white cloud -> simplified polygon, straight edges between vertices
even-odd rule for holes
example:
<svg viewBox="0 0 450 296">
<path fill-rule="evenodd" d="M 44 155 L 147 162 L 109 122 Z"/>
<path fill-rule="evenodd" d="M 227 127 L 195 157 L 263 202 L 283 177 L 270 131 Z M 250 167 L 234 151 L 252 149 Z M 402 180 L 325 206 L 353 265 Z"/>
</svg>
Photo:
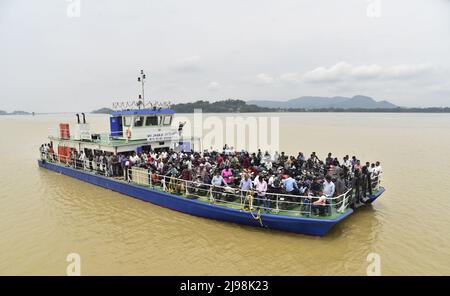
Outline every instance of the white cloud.
<svg viewBox="0 0 450 296">
<path fill-rule="evenodd" d="M 337 81 L 342 78 L 344 74 L 349 72 L 352 66 L 344 62 L 340 62 L 330 68 L 320 67 L 308 72 L 303 75 L 303 80 L 309 82 L 332 82 Z"/>
<path fill-rule="evenodd" d="M 213 91 L 217 91 L 219 90 L 221 86 L 220 83 L 216 82 L 217 81 L 213 81 L 209 83 L 207 87 L 209 89 L 207 90 Z"/>
<path fill-rule="evenodd" d="M 376 64 L 371 64 L 373 65 L 363 65 L 357 66 L 352 69 L 351 70 L 351 74 L 354 78 L 359 79 L 370 79 L 378 77 L 383 70 L 384 69 L 380 66 Z"/>
<path fill-rule="evenodd" d="M 295 72 L 288 72 L 290 73 L 285 73 L 280 76 L 280 80 L 285 82 L 292 83 L 297 83 L 301 81 L 301 76 L 299 73 Z"/>
<path fill-rule="evenodd" d="M 315 82 L 319 83 L 326 82 L 335 82 L 353 80 L 382 80 L 407 79 L 419 76 L 430 71 L 433 68 L 427 64 L 402 64 L 390 66 L 381 66 L 376 64 L 366 65 L 359 65 L 355 66 L 345 62 L 340 62 L 328 68 L 324 67 L 319 67 L 304 74 L 302 78 L 306 82 Z"/>
<path fill-rule="evenodd" d="M 274 78 L 271 76 L 265 73 L 261 73 L 257 75 L 256 76 L 256 83 L 263 84 L 272 84 L 274 82 Z"/>
</svg>

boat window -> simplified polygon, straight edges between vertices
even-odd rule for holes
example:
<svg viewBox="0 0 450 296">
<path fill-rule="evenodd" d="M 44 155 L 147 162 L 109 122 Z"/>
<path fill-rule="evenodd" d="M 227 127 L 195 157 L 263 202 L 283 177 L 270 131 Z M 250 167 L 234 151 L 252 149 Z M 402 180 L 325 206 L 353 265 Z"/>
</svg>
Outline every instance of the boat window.
<svg viewBox="0 0 450 296">
<path fill-rule="evenodd" d="M 144 125 L 149 126 L 154 126 L 158 125 L 158 117 L 156 116 L 147 116 L 146 120 L 146 124 Z"/>
<path fill-rule="evenodd" d="M 172 117 L 173 116 L 165 116 L 164 119 L 164 125 L 171 125 Z"/>
<path fill-rule="evenodd" d="M 132 122 L 132 117 L 128 116 L 123 117 L 124 119 L 124 124 L 122 125 L 129 127 L 127 126 L 131 126 Z"/>
<path fill-rule="evenodd" d="M 137 116 L 139 117 L 134 117 L 134 126 L 137 127 L 142 127 L 144 122 L 144 117 L 142 116 Z"/>
</svg>

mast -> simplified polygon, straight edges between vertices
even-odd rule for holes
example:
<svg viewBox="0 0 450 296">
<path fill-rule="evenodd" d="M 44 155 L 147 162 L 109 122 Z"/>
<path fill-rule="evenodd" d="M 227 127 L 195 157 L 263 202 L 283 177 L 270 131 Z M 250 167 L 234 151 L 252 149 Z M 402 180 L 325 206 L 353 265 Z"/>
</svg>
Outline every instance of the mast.
<svg viewBox="0 0 450 296">
<path fill-rule="evenodd" d="M 142 88 L 142 95 L 143 96 L 139 95 L 139 99 L 140 97 L 142 101 L 142 105 L 144 109 L 145 107 L 145 103 L 144 99 L 145 101 L 144 94 L 144 84 L 146 77 L 145 73 L 144 75 L 144 70 L 141 70 L 140 76 L 138 78 L 138 82 L 141 82 Z"/>
</svg>

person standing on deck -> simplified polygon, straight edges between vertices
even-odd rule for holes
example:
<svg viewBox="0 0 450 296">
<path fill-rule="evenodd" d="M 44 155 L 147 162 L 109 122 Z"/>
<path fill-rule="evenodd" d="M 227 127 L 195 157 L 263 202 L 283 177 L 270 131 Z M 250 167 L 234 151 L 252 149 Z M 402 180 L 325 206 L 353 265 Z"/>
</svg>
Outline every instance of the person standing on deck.
<svg viewBox="0 0 450 296">
<path fill-rule="evenodd" d="M 44 149 L 44 144 L 42 144 L 39 149 L 40 155 L 42 160 L 43 158 L 44 160 L 44 154 L 45 156 Z"/>
<path fill-rule="evenodd" d="M 270 169 L 272 167 L 271 164 L 272 162 L 271 157 L 268 151 L 265 151 L 265 153 L 263 157 L 262 155 L 261 163 L 268 169 Z"/>
<path fill-rule="evenodd" d="M 381 175 L 383 171 L 381 165 L 379 161 L 377 161 L 375 165 L 375 172 L 378 174 L 376 175 Z"/>
<path fill-rule="evenodd" d="M 334 196 L 335 190 L 335 185 L 332 181 L 332 179 L 330 175 L 327 175 L 323 184 L 323 194 L 328 198 L 330 198 Z"/>
<path fill-rule="evenodd" d="M 182 134 L 183 128 L 186 123 L 187 122 L 179 122 L 178 133 L 180 138 L 180 142 L 182 138 Z"/>
<path fill-rule="evenodd" d="M 352 187 L 355 192 L 355 197 L 354 204 L 356 207 L 360 205 L 361 204 L 360 199 L 361 199 L 361 195 L 362 175 L 360 170 L 359 169 L 355 169 L 354 174 L 354 176 L 352 180 Z"/>
<path fill-rule="evenodd" d="M 239 188 L 240 188 L 242 192 L 243 190 L 243 194 L 245 194 L 245 192 L 252 189 L 252 182 L 250 178 L 249 177 L 248 173 L 244 173 L 243 177 L 240 182 Z"/>
<path fill-rule="evenodd" d="M 330 153 L 332 152 L 328 153 L 328 155 L 325 161 L 326 166 L 331 166 L 333 162 L 332 153 Z"/>
<path fill-rule="evenodd" d="M 112 159 L 112 155 L 108 153 L 109 154 L 105 154 L 105 159 L 107 176 L 112 176 L 113 174 Z"/>
<path fill-rule="evenodd" d="M 228 166 L 227 166 L 222 170 L 221 175 L 226 183 L 229 184 L 232 182 L 233 177 L 233 173 L 230 167 Z"/>
<path fill-rule="evenodd" d="M 298 193 L 298 186 L 296 182 L 292 177 L 288 176 L 287 178 L 283 180 L 283 186 L 286 192 L 286 194 L 291 194 L 293 195 Z"/>
<path fill-rule="evenodd" d="M 323 188 L 322 184 L 321 184 L 319 179 L 318 177 L 314 177 L 310 189 L 312 195 L 315 196 L 320 196 L 322 194 Z"/>
<path fill-rule="evenodd" d="M 119 168 L 120 164 L 119 163 L 119 159 L 117 155 L 117 154 L 114 153 L 111 158 L 112 172 L 112 176 L 118 176 L 119 174 Z"/>
<path fill-rule="evenodd" d="M 363 198 L 363 202 L 365 202 L 368 200 L 367 193 L 368 191 L 369 195 L 373 195 L 372 194 L 371 173 L 369 171 L 367 166 L 363 166 L 362 169 L 362 188 Z"/>
<path fill-rule="evenodd" d="M 267 181 L 266 183 L 265 177 L 259 176 L 258 180 L 257 180 L 255 188 L 257 193 L 257 198 L 258 198 L 257 202 L 257 206 L 260 207 L 262 203 L 265 210 L 265 211 L 269 211 L 269 206 L 268 201 L 266 196 L 267 188 Z"/>
<path fill-rule="evenodd" d="M 193 180 L 192 170 L 191 170 L 185 165 L 184 164 L 183 169 L 181 173 L 181 175 L 180 177 L 182 180 L 191 181 Z"/>
<path fill-rule="evenodd" d="M 54 151 L 53 146 L 49 145 L 49 149 L 48 152 L 51 156 L 53 160 L 56 160 L 56 156 Z"/>
<path fill-rule="evenodd" d="M 304 163 L 306 160 L 303 153 L 301 152 L 299 152 L 296 161 L 297 159 L 297 165 L 300 170 L 302 168 Z"/>
<path fill-rule="evenodd" d="M 343 159 L 343 165 L 349 170 L 347 171 L 351 171 L 352 165 L 352 161 L 350 160 L 348 155 L 346 155 Z"/>
<path fill-rule="evenodd" d="M 252 187 L 253 183 L 248 174 L 249 173 L 244 173 L 239 185 L 239 187 L 241 191 L 241 203 L 244 203 L 248 201 L 249 205 L 250 210 L 251 209 L 253 205 L 253 195 L 251 194 L 249 194 Z"/>
<path fill-rule="evenodd" d="M 275 151 L 274 155 L 272 157 L 272 161 L 274 164 L 278 164 L 279 160 L 279 156 L 280 158 L 278 151 Z"/>
<path fill-rule="evenodd" d="M 132 165 L 130 161 L 131 160 L 129 160 L 125 158 L 124 159 L 123 167 L 124 177 L 125 181 L 130 181 L 129 178 L 130 177 L 129 173 L 129 169 L 130 169 Z"/>
<path fill-rule="evenodd" d="M 216 170 L 214 175 L 211 181 L 213 193 L 214 198 L 219 198 L 220 196 L 220 192 L 222 192 L 224 190 L 220 187 L 222 186 L 226 186 L 227 184 L 221 175 L 219 170 Z"/>
<path fill-rule="evenodd" d="M 220 186 L 225 185 L 227 184 L 224 179 L 220 174 L 219 170 L 216 170 L 216 171 L 211 181 L 211 184 L 214 186 Z"/>
<path fill-rule="evenodd" d="M 137 152 L 132 152 L 132 155 L 130 157 L 131 165 L 135 165 L 139 164 L 140 160 L 139 156 L 135 153 Z"/>
<path fill-rule="evenodd" d="M 82 169 L 86 169 L 85 163 L 85 159 L 86 159 L 84 151 L 82 150 L 79 155 L 77 161 L 76 159 L 77 167 L 78 167 Z"/>
<path fill-rule="evenodd" d="M 313 162 L 314 163 L 319 163 L 319 159 L 316 153 L 317 152 L 312 152 L 310 156 L 310 158 Z"/>
<path fill-rule="evenodd" d="M 345 193 L 346 189 L 344 180 L 343 179 L 343 173 L 341 173 L 335 180 L 335 187 L 336 195 L 338 196 L 344 193 Z"/>
<path fill-rule="evenodd" d="M 371 173 L 372 178 L 376 176 L 377 174 L 375 167 L 375 163 L 371 163 L 370 166 L 370 170 L 369 170 Z"/>
</svg>

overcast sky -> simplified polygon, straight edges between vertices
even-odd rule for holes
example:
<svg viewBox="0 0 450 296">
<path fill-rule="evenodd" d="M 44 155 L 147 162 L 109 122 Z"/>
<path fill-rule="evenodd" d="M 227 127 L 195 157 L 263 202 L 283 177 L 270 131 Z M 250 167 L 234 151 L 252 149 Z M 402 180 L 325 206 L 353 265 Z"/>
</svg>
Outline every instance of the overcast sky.
<svg viewBox="0 0 450 296">
<path fill-rule="evenodd" d="M 146 97 L 177 102 L 185 102 L 200 99 L 218 100 L 227 98 L 284 100 L 308 95 L 321 96 L 351 96 L 359 94 L 371 96 L 378 100 L 388 100 L 401 106 L 450 106 L 450 0 L 293 0 L 266 1 L 260 0 L 192 0 L 186 1 L 50 0 L 31 1 L 19 0 L 0 0 L 0 110 L 55 111 L 73 111 L 90 110 L 110 105 L 113 101 L 137 98 L 140 87 L 136 79 L 141 68 L 147 72 Z"/>
</svg>

